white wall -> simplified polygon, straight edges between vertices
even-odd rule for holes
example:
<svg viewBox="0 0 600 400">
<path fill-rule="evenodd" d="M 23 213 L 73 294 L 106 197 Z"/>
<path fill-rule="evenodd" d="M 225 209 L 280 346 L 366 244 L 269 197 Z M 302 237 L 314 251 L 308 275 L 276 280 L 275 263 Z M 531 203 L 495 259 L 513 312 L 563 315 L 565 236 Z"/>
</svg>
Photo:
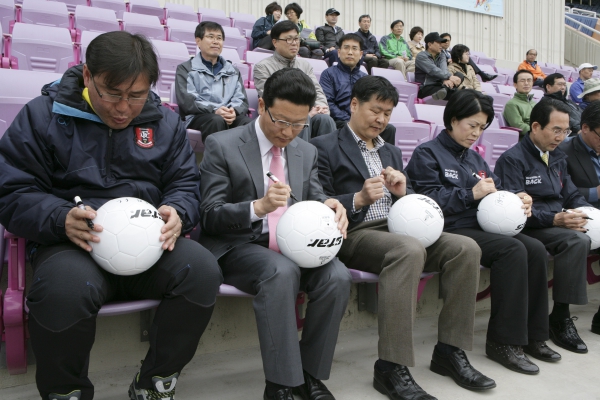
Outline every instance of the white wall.
<svg viewBox="0 0 600 400">
<path fill-rule="evenodd" d="M 341 12 L 338 25 L 348 31 L 358 30 L 358 17 L 362 14 L 370 14 L 372 18 L 372 32 L 381 35 L 389 33 L 389 24 L 396 19 L 401 19 L 406 23 L 405 35 L 407 39 L 411 27 L 417 25 L 422 27 L 426 33 L 430 31 L 447 32 L 451 33 L 454 44 L 462 43 L 474 50 L 483 51 L 490 57 L 515 61 L 522 61 L 528 48 L 537 48 L 540 61 L 562 64 L 564 53 L 564 0 L 505 0 L 505 18 L 500 18 L 409 0 L 294 0 L 304 8 L 303 18 L 311 25 L 324 24 L 324 11 L 333 6 Z M 258 17 L 264 15 L 264 8 L 271 1 L 225 0 L 165 0 L 173 2 L 192 5 L 196 8 L 203 7 L 222 9 L 228 13 L 232 11 L 251 13 Z M 283 8 L 293 0 L 278 0 Z"/>
<path fill-rule="evenodd" d="M 600 41 L 599 41 L 572 28 L 568 26 L 565 26 L 565 60 L 574 65 L 577 66 L 585 62 L 595 65 L 600 65 Z"/>
</svg>

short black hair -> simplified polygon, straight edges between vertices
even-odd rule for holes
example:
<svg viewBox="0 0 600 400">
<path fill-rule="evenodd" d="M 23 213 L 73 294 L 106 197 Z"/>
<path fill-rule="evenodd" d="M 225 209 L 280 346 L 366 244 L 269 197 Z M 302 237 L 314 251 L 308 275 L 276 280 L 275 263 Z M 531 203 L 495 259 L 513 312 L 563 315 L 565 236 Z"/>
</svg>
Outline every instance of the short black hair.
<svg viewBox="0 0 600 400">
<path fill-rule="evenodd" d="M 218 23 L 211 21 L 204 21 L 197 25 L 195 32 L 195 37 L 202 39 L 203 39 L 206 32 L 209 31 L 220 31 L 223 37 L 223 39 L 225 39 L 225 35 L 223 27 Z"/>
<path fill-rule="evenodd" d="M 126 31 L 112 31 L 98 36 L 91 41 L 86 51 L 86 65 L 90 72 L 94 76 L 104 75 L 104 82 L 108 87 L 115 88 L 128 81 L 134 82 L 139 75 L 146 75 L 151 86 L 155 86 L 160 74 L 156 53 L 150 41 L 144 36 L 140 34 L 132 34 Z"/>
<path fill-rule="evenodd" d="M 588 104 L 581 115 L 581 125 L 586 124 L 589 129 L 595 130 L 600 127 L 600 100 L 596 100 Z"/>
<path fill-rule="evenodd" d="M 357 80 L 352 89 L 351 98 L 356 98 L 360 104 L 370 101 L 375 95 L 376 100 L 382 101 L 384 102 L 391 101 L 395 107 L 397 106 L 399 99 L 398 93 L 395 87 L 386 78 L 379 76 L 367 75 Z"/>
<path fill-rule="evenodd" d="M 451 57 L 453 62 L 456 63 L 461 63 L 464 53 L 469 52 L 470 52 L 470 49 L 465 45 L 461 44 L 457 44 L 452 48 L 451 53 Z"/>
<path fill-rule="evenodd" d="M 314 83 L 305 73 L 298 69 L 294 68 L 284 68 L 275 72 L 267 79 L 265 83 L 262 97 L 266 108 L 272 107 L 276 99 L 288 101 L 296 105 L 307 105 L 311 110 L 315 103 L 317 94 Z"/>
<path fill-rule="evenodd" d="M 530 131 L 531 131 L 533 123 L 538 122 L 543 130 L 547 126 L 550 120 L 550 114 L 554 111 L 558 111 L 569 115 L 570 110 L 564 103 L 558 100 L 545 96 L 542 100 L 535 105 L 532 110 L 530 116 Z"/>
<path fill-rule="evenodd" d="M 536 49 L 529 49 L 526 54 L 527 55 L 532 51 Z"/>
<path fill-rule="evenodd" d="M 361 23 L 362 21 L 362 19 L 367 18 L 370 20 L 372 20 L 370 16 L 371 15 L 365 14 L 364 14 L 359 17 L 358 22 Z"/>
<path fill-rule="evenodd" d="M 547 93 L 547 89 L 546 86 L 548 85 L 552 86 L 554 85 L 556 80 L 559 79 L 565 79 L 565 78 L 562 74 L 558 73 L 555 73 L 547 75 L 543 82 L 543 88 Z"/>
<path fill-rule="evenodd" d="M 531 75 L 534 80 L 535 82 L 535 80 L 534 76 L 532 72 L 528 70 L 520 69 L 522 70 L 518 70 L 513 76 L 513 83 L 515 83 L 515 85 L 518 81 L 518 76 L 522 73 L 527 73 Z"/>
<path fill-rule="evenodd" d="M 303 12 L 303 10 L 300 5 L 294 2 L 289 4 L 285 7 L 284 14 L 287 14 L 289 10 L 294 11 L 295 15 L 296 13 L 297 18 L 301 18 L 300 17 Z"/>
<path fill-rule="evenodd" d="M 409 34 L 410 40 L 414 40 L 414 36 L 419 32 L 424 35 L 424 31 L 421 27 L 417 26 L 416 26 L 412 28 Z"/>
<path fill-rule="evenodd" d="M 469 89 L 462 89 L 464 90 L 457 91 L 449 100 L 445 108 L 443 116 L 444 125 L 447 131 L 452 131 L 451 123 L 453 119 L 460 121 L 465 118 L 467 118 L 482 112 L 487 115 L 487 125 L 483 128 L 486 129 L 493 120 L 495 115 L 493 104 L 493 98 L 475 90 Z"/>
<path fill-rule="evenodd" d="M 281 34 L 294 30 L 299 33 L 299 30 L 298 25 L 289 20 L 285 20 L 280 22 L 279 22 L 272 27 L 270 35 L 272 39 L 279 39 Z"/>
<path fill-rule="evenodd" d="M 354 33 L 348 33 L 341 37 L 339 41 L 338 42 L 338 47 L 341 48 L 343 43 L 346 41 L 355 41 L 359 43 L 361 51 L 362 50 L 364 49 L 364 44 L 363 40 L 358 34 Z"/>
<path fill-rule="evenodd" d="M 282 7 L 275 1 L 266 6 L 265 10 L 265 14 L 268 16 L 273 14 L 275 11 L 279 11 L 282 12 Z"/>
<path fill-rule="evenodd" d="M 390 30 L 391 28 L 393 31 L 394 26 L 398 24 L 398 23 L 402 23 L 403 27 L 404 26 L 404 22 L 402 20 L 398 19 L 394 21 L 393 21 L 390 26 Z"/>
<path fill-rule="evenodd" d="M 440 36 L 442 39 L 446 37 L 449 37 L 447 38 L 452 39 L 451 35 L 448 33 L 442 33 Z"/>
</svg>

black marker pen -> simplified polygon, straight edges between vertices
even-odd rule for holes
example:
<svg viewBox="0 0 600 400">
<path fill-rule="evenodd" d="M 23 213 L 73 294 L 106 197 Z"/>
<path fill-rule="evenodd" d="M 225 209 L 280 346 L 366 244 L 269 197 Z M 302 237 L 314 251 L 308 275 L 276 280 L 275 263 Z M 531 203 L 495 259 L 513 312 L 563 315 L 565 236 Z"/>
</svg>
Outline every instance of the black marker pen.
<svg viewBox="0 0 600 400">
<path fill-rule="evenodd" d="M 269 171 L 267 171 L 266 175 L 272 182 L 277 183 L 279 182 L 279 179 Z M 299 201 L 291 191 L 290 189 L 290 197 L 297 202 L 299 202 Z"/>
<path fill-rule="evenodd" d="M 85 208 L 85 206 L 79 196 L 75 196 L 74 199 L 74 201 L 77 207 L 82 210 L 87 211 Z M 94 225 L 92 221 L 91 220 L 86 218 L 86 221 L 89 228 L 93 230 L 94 229 Z"/>
</svg>

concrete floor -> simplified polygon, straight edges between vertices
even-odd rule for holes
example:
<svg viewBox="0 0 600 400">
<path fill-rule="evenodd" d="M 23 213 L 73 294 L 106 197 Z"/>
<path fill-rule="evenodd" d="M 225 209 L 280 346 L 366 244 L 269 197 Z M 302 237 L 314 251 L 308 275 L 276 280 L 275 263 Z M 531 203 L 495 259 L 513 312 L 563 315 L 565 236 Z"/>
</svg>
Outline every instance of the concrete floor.
<svg viewBox="0 0 600 400">
<path fill-rule="evenodd" d="M 467 354 L 473 365 L 482 372 L 496 380 L 498 388 L 482 393 L 470 392 L 459 387 L 449 378 L 432 373 L 428 368 L 432 350 L 436 341 L 437 317 L 417 318 L 415 331 L 417 358 L 417 364 L 411 371 L 417 382 L 427 391 L 441 400 L 498 399 L 522 400 L 541 399 L 589 400 L 600 399 L 600 337 L 590 332 L 591 320 L 599 305 L 600 299 L 597 292 L 590 296 L 590 303 L 585 306 L 572 306 L 572 314 L 580 317 L 576 323 L 581 336 L 588 346 L 590 353 L 583 355 L 568 352 L 550 344 L 563 355 L 563 360 L 557 364 L 537 363 L 541 370 L 538 376 L 528 376 L 512 372 L 485 357 L 485 335 L 489 312 L 483 311 L 477 314 L 475 329 L 475 349 Z M 196 356 L 183 372 L 177 387 L 177 399 L 219 399 L 235 400 L 262 399 L 264 384 L 259 348 L 253 347 Z M 377 329 L 371 328 L 340 333 L 331 376 L 326 383 L 338 400 L 387 399 L 372 388 L 372 371 L 377 351 Z M 127 399 L 127 388 L 136 372 L 136 366 L 105 372 L 97 372 L 90 375 L 96 386 L 96 399 Z M 0 399 L 22 400 L 39 399 L 35 386 L 30 384 L 0 390 Z"/>
</svg>

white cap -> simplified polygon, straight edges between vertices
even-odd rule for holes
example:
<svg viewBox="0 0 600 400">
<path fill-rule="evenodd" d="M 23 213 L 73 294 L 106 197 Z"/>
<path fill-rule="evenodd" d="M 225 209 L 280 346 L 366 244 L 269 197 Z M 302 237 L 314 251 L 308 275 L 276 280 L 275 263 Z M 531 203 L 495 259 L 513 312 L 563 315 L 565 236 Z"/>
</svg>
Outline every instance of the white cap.
<svg viewBox="0 0 600 400">
<path fill-rule="evenodd" d="M 584 63 L 579 66 L 578 71 L 580 71 L 585 68 L 593 68 L 593 70 L 597 70 L 598 67 L 589 63 Z"/>
</svg>

